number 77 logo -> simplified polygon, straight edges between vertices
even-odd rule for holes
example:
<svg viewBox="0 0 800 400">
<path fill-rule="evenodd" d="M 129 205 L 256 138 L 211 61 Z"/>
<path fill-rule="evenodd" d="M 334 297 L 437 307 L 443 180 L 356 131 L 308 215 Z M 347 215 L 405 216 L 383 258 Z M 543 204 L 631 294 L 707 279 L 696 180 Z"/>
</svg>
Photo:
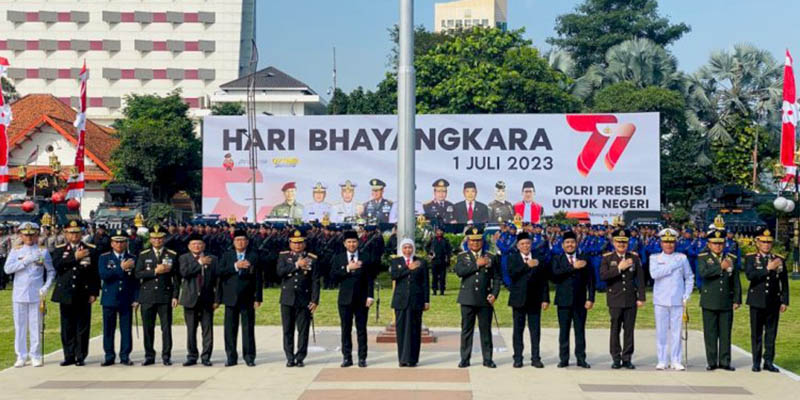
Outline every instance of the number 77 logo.
<svg viewBox="0 0 800 400">
<path fill-rule="evenodd" d="M 613 135 L 614 139 L 604 159 L 607 170 L 612 171 L 636 130 L 636 126 L 630 123 L 618 124 L 617 118 L 613 115 L 566 115 L 567 123 L 574 131 L 591 133 L 589 137 L 577 159 L 577 170 L 584 177 L 588 175 L 604 147 Z"/>
</svg>

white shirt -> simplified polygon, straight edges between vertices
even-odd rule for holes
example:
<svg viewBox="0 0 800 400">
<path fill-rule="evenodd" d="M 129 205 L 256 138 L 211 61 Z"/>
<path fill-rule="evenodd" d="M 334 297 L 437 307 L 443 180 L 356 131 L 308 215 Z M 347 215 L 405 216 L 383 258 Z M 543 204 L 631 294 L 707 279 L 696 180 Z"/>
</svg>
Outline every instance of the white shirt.
<svg viewBox="0 0 800 400">
<path fill-rule="evenodd" d="M 676 252 L 668 254 L 662 252 L 650 256 L 650 273 L 655 282 L 653 290 L 653 304 L 663 306 L 681 306 L 684 300 L 688 300 L 692 292 L 694 283 L 694 275 L 691 270 L 688 260 L 684 254 Z"/>
<path fill-rule="evenodd" d="M 7 274 L 14 274 L 14 281 L 12 297 L 14 302 L 23 303 L 38 303 L 40 300 L 40 292 L 46 292 L 51 286 L 55 276 L 55 271 L 53 267 L 51 256 L 45 247 L 35 246 L 23 246 L 12 249 L 8 256 L 4 269 Z M 44 283 L 44 275 L 45 269 L 47 272 L 47 281 Z"/>
</svg>

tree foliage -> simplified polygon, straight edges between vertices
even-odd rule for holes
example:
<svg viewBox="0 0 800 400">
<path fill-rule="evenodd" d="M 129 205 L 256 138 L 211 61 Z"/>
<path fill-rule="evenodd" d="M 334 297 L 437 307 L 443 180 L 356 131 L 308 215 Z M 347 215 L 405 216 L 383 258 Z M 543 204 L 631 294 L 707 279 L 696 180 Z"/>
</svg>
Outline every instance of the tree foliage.
<svg viewBox="0 0 800 400">
<path fill-rule="evenodd" d="M 166 202 L 175 193 L 184 189 L 195 199 L 200 193 L 201 151 L 202 145 L 194 130 L 194 123 L 187 115 L 189 107 L 182 101 L 179 91 L 175 91 L 164 97 L 153 95 L 134 95 L 126 96 L 126 106 L 122 113 L 126 117 L 114 123 L 121 143 L 111 156 L 115 180 L 133 182 L 151 188 L 154 198 Z"/>
<path fill-rule="evenodd" d="M 638 38 L 646 38 L 662 46 L 666 46 L 679 39 L 691 29 L 685 23 L 671 24 L 669 20 L 658 13 L 658 4 L 656 0 L 586 0 L 571 13 L 558 16 L 555 29 L 557 36 L 547 39 L 548 43 L 571 52 L 581 73 L 594 64 L 603 65 L 605 54 L 610 48 L 627 40 Z"/>
<path fill-rule="evenodd" d="M 19 96 L 13 84 L 9 81 L 3 77 L 0 77 L 0 86 L 1 84 L 5 104 L 13 103 Z"/>
<path fill-rule="evenodd" d="M 244 115 L 246 112 L 244 107 L 241 103 L 237 102 L 221 102 L 213 105 L 211 109 L 212 115 L 223 116 L 233 116 Z"/>
</svg>

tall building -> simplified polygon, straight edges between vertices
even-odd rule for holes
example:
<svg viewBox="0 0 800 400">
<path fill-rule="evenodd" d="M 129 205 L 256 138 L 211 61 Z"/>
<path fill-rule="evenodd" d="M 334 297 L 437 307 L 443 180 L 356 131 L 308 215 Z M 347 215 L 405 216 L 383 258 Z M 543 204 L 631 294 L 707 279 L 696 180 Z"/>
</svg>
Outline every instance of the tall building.
<svg viewBox="0 0 800 400">
<path fill-rule="evenodd" d="M 78 73 L 85 59 L 90 72 L 88 87 L 88 116 L 101 124 L 120 117 L 126 94 L 166 94 L 177 88 L 182 89 L 182 96 L 194 115 L 204 115 L 210 107 L 208 97 L 223 84 L 248 73 L 251 44 L 255 34 L 255 0 L 188 0 L 176 1 L 154 0 L 0 0 L 0 56 L 6 57 L 11 65 L 7 73 L 20 94 L 47 93 L 72 106 L 77 106 L 79 90 Z"/>
<path fill-rule="evenodd" d="M 475 26 L 484 27 L 495 27 L 506 31 L 507 25 L 507 0 L 461 0 L 435 4 L 435 32 L 445 32 L 451 30 L 466 29 L 470 29 Z"/>
</svg>

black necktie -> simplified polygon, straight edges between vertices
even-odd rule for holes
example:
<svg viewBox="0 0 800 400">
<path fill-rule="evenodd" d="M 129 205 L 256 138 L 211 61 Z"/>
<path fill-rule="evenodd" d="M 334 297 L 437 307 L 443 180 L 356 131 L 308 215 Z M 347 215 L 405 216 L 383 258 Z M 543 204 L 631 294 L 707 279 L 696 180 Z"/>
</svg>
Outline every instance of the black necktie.
<svg viewBox="0 0 800 400">
<path fill-rule="evenodd" d="M 355 261 L 355 254 L 351 254 L 350 259 L 351 262 Z"/>
</svg>

